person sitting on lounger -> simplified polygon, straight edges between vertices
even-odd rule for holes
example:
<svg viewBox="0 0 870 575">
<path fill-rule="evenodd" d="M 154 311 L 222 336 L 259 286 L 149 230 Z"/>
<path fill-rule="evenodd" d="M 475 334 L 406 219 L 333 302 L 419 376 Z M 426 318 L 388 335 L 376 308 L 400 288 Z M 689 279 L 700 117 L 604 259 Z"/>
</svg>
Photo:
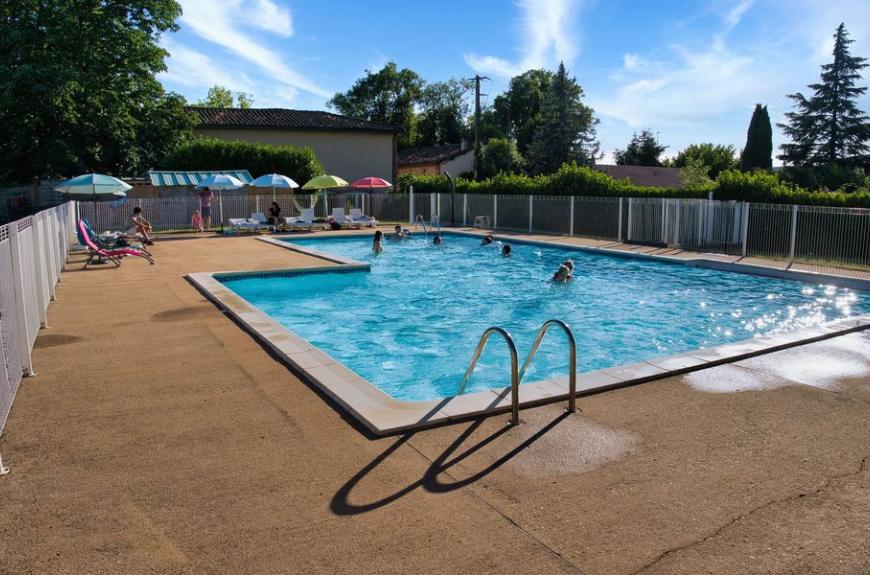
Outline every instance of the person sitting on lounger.
<svg viewBox="0 0 870 575">
<path fill-rule="evenodd" d="M 147 245 L 153 245 L 153 242 L 150 237 L 153 232 L 152 224 L 144 217 L 141 206 L 136 206 L 131 217 L 131 226 L 127 233 L 130 235 L 140 234 L 144 239 L 144 243 Z"/>
<path fill-rule="evenodd" d="M 272 203 L 268 210 L 269 215 L 268 219 L 268 223 L 273 229 L 277 229 L 277 227 L 283 223 L 280 213 L 281 213 L 281 209 L 277 202 L 272 202 Z"/>
<path fill-rule="evenodd" d="M 552 278 L 552 282 L 565 283 L 573 279 L 571 272 L 567 265 L 561 264 L 558 269 L 554 274 Z"/>
<path fill-rule="evenodd" d="M 493 236 L 490 234 L 486 236 L 481 240 L 481 245 L 488 245 L 493 244 L 494 240 Z"/>
<path fill-rule="evenodd" d="M 382 231 L 379 230 L 375 232 L 372 247 L 372 251 L 377 254 L 382 253 L 383 251 L 382 239 L 383 235 Z"/>
</svg>

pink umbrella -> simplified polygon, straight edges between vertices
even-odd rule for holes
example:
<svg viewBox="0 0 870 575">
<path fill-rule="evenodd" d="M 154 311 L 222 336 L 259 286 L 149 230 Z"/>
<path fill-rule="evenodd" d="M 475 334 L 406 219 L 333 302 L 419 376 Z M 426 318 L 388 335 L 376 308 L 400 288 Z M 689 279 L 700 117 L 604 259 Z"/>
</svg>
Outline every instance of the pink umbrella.
<svg viewBox="0 0 870 575">
<path fill-rule="evenodd" d="M 376 177 L 365 177 L 354 182 L 348 187 L 355 189 L 369 189 L 392 188 L 392 184 L 384 179 Z"/>
</svg>

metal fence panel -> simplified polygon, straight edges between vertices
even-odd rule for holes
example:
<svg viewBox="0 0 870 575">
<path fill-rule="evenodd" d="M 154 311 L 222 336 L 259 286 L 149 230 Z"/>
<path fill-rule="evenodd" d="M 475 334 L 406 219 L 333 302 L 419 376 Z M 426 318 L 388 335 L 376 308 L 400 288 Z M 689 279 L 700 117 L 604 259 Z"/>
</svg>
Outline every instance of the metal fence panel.
<svg viewBox="0 0 870 575">
<path fill-rule="evenodd" d="M 18 319 L 16 309 L 12 262 L 12 247 L 7 226 L 0 226 L 0 431 L 3 430 L 13 400 L 23 374 L 16 332 Z M 17 225 L 16 221 L 8 225 Z"/>
<path fill-rule="evenodd" d="M 574 201 L 574 222 L 573 235 L 601 239 L 618 240 L 619 232 L 619 208 L 620 198 L 596 198 L 576 197 Z"/>
</svg>

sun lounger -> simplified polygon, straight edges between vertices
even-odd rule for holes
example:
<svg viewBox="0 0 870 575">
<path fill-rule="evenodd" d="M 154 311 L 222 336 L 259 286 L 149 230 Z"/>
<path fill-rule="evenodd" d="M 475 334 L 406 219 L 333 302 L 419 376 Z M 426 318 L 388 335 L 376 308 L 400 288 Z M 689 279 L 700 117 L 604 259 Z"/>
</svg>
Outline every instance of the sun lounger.
<svg viewBox="0 0 870 575">
<path fill-rule="evenodd" d="M 359 224 L 363 226 L 373 227 L 377 226 L 378 222 L 375 218 L 363 214 L 361 209 L 357 209 L 353 208 L 355 209 L 350 209 L 350 219 L 354 222 Z"/>
<path fill-rule="evenodd" d="M 240 231 L 244 229 L 259 232 L 261 228 L 269 226 L 263 213 L 256 212 L 251 214 L 251 218 L 229 218 L 228 221 L 232 230 L 236 232 Z"/>
<path fill-rule="evenodd" d="M 287 218 L 285 222 L 285 228 L 290 229 L 304 229 L 311 230 L 315 225 L 319 225 L 314 222 L 314 210 L 310 208 L 301 209 L 301 214 L 299 217 L 291 218 Z"/>
<path fill-rule="evenodd" d="M 77 229 L 79 239 L 89 249 L 89 257 L 85 264 L 83 269 L 86 269 L 95 259 L 102 258 L 107 259 L 115 265 L 115 267 L 119 267 L 124 256 L 132 256 L 141 257 L 153 265 L 154 261 L 150 255 L 142 251 L 130 247 L 118 248 L 103 248 L 99 246 L 91 239 L 84 222 L 79 219 Z"/>
<path fill-rule="evenodd" d="M 344 208 L 332 208 L 332 217 L 334 221 L 342 226 L 354 228 L 358 228 L 364 225 L 364 224 L 360 222 L 356 222 L 349 217 L 345 215 Z"/>
</svg>

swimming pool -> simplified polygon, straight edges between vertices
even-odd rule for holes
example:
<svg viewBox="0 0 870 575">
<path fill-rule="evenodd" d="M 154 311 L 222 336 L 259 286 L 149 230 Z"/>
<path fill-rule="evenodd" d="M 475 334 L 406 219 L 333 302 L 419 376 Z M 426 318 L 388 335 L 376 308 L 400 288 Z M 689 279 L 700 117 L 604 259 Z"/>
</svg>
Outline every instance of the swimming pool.
<svg viewBox="0 0 870 575">
<path fill-rule="evenodd" d="M 443 246 L 434 246 L 421 238 L 395 243 L 386 240 L 384 254 L 371 254 L 371 237 L 361 236 L 288 240 L 300 246 L 370 264 L 371 268 L 320 273 L 221 278 L 226 287 L 396 399 L 414 401 L 454 395 L 482 332 L 492 324 L 507 328 L 514 337 L 522 360 L 544 320 L 560 318 L 572 327 L 578 342 L 578 371 L 587 371 L 809 327 L 837 319 L 870 312 L 870 299 L 866 292 L 641 259 L 616 257 L 575 249 L 514 242 L 512 257 L 501 257 L 498 245 L 480 247 L 478 238 L 449 234 Z M 508 351 L 500 341 L 491 340 L 465 392 L 509 385 Z M 523 381 L 534 381 L 567 373 L 565 338 L 554 330 L 546 339 Z M 576 264 L 575 281 L 557 285 L 549 280 L 559 264 L 570 257 Z"/>
</svg>

